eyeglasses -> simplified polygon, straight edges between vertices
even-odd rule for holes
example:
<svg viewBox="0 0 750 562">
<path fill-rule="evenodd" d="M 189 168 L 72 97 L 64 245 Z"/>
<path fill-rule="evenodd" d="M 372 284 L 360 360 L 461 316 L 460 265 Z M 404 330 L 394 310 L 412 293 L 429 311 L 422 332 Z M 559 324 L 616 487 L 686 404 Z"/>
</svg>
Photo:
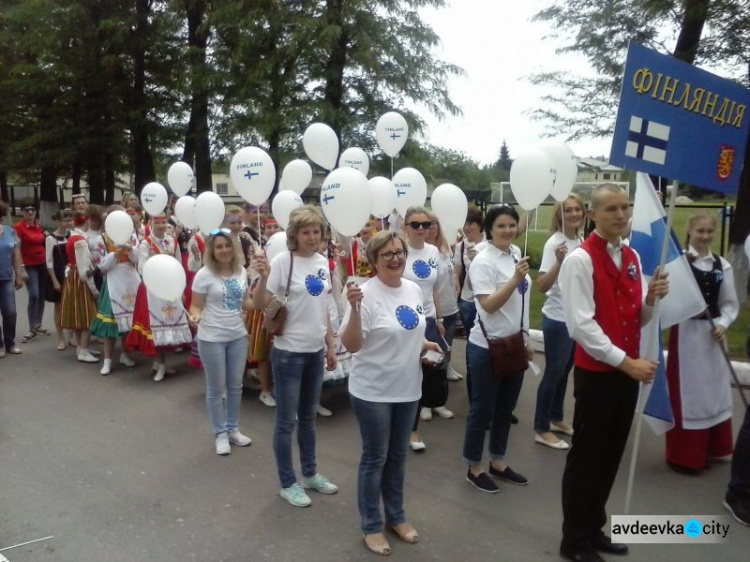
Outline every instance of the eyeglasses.
<svg viewBox="0 0 750 562">
<path fill-rule="evenodd" d="M 407 250 L 398 250 L 396 251 L 387 251 L 380 254 L 380 257 L 388 261 L 389 261 L 395 258 L 401 259 L 407 256 Z"/>
<path fill-rule="evenodd" d="M 36 210 L 35 208 L 31 207 L 27 208 L 24 208 L 23 211 L 26 212 L 35 212 Z"/>
<path fill-rule="evenodd" d="M 223 228 L 218 228 L 220 229 L 215 229 L 210 232 L 208 236 L 213 237 L 220 235 L 222 235 L 228 237 L 231 235 L 231 231 L 229 229 Z"/>
<path fill-rule="evenodd" d="M 242 219 L 240 218 L 233 218 L 229 219 L 225 219 L 225 222 L 229 224 L 233 224 L 242 223 Z"/>
<path fill-rule="evenodd" d="M 425 230 L 429 229 L 432 225 L 432 221 L 412 221 L 406 224 L 410 227 L 415 230 L 421 229 L 425 229 Z"/>
</svg>

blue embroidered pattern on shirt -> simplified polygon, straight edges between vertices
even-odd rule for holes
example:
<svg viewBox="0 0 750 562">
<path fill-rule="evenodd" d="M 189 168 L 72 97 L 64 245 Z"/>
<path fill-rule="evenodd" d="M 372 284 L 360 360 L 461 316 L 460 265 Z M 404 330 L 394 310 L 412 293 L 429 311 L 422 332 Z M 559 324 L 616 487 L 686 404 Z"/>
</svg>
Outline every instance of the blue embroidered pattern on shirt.
<svg viewBox="0 0 750 562">
<path fill-rule="evenodd" d="M 319 296 L 323 291 L 325 287 L 324 283 L 318 275 L 308 274 L 305 279 L 305 286 L 308 293 L 313 296 Z"/>
<path fill-rule="evenodd" d="M 226 310 L 233 311 L 237 311 L 241 309 L 243 293 L 240 282 L 236 279 L 228 279 L 223 281 L 223 303 Z"/>
<path fill-rule="evenodd" d="M 415 260 L 412 265 L 412 269 L 414 273 L 418 278 L 422 279 L 426 279 L 430 277 L 432 267 L 426 262 L 422 260 Z"/>
<path fill-rule="evenodd" d="M 407 330 L 413 330 L 419 325 L 419 316 L 413 309 L 405 305 L 401 305 L 396 309 L 395 314 L 397 320 L 400 325 Z"/>
</svg>

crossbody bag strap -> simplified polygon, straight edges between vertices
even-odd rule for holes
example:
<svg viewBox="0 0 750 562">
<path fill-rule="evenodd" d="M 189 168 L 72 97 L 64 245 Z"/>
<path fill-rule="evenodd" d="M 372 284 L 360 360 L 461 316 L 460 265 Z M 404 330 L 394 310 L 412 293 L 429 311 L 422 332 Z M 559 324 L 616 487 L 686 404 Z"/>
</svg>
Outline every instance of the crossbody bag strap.
<svg viewBox="0 0 750 562">
<path fill-rule="evenodd" d="M 286 289 L 285 294 L 285 300 L 287 300 L 289 295 L 293 269 L 293 254 L 291 250 L 290 251 L 290 267 L 288 276 Z"/>
<path fill-rule="evenodd" d="M 479 314 L 479 310 L 477 308 L 477 321 L 483 334 L 485 339 L 489 341 L 489 338 L 487 332 Z M 525 311 L 525 291 L 522 295 L 522 310 L 520 324 L 520 331 L 523 331 L 523 319 Z"/>
</svg>

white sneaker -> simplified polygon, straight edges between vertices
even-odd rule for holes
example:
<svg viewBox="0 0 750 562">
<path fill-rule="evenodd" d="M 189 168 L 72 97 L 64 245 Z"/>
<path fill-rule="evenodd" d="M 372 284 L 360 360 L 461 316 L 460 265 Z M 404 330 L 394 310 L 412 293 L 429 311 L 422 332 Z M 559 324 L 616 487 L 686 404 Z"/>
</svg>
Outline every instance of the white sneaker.
<svg viewBox="0 0 750 562">
<path fill-rule="evenodd" d="M 439 407 L 433 408 L 433 411 L 437 414 L 442 418 L 447 419 L 451 419 L 454 417 L 454 413 L 450 410 L 443 406 L 444 407 Z"/>
<path fill-rule="evenodd" d="M 275 407 L 276 403 L 275 399 L 270 392 L 261 392 L 259 397 L 259 401 L 268 407 Z"/>
<path fill-rule="evenodd" d="M 125 353 L 121 353 L 119 361 L 123 366 L 127 367 L 131 367 L 135 366 L 135 362 L 126 354 Z"/>
<path fill-rule="evenodd" d="M 163 380 L 166 373 L 166 365 L 164 364 L 159 364 L 153 379 L 156 383 Z"/>
<path fill-rule="evenodd" d="M 422 407 L 420 413 L 420 419 L 424 421 L 431 421 L 433 416 L 432 415 L 432 410 L 429 408 Z"/>
<path fill-rule="evenodd" d="M 234 428 L 228 432 L 228 440 L 230 444 L 243 447 L 248 446 L 252 444 L 252 439 L 244 435 L 240 432 L 238 428 Z"/>
<path fill-rule="evenodd" d="M 299 507 L 306 507 L 313 503 L 300 484 L 295 482 L 291 487 L 281 489 L 280 493 L 281 497 L 285 499 L 294 506 Z"/>
<path fill-rule="evenodd" d="M 89 363 L 95 363 L 99 361 L 98 357 L 94 357 L 88 350 L 80 350 L 77 354 L 77 359 L 82 362 Z"/>
<path fill-rule="evenodd" d="M 451 366 L 448 366 L 446 378 L 450 381 L 458 381 L 463 380 L 464 377 Z"/>
<path fill-rule="evenodd" d="M 229 439 L 227 431 L 216 436 L 215 442 L 216 450 L 216 455 L 228 455 L 231 453 L 231 449 Z"/>
<path fill-rule="evenodd" d="M 319 404 L 318 404 L 316 408 L 316 413 L 321 416 L 324 417 L 330 417 L 333 415 L 332 411 L 326 408 Z"/>
<path fill-rule="evenodd" d="M 112 360 L 110 359 L 104 359 L 103 363 L 103 367 L 101 368 L 100 373 L 101 375 L 106 376 L 110 374 L 111 370 L 111 366 Z"/>
<path fill-rule="evenodd" d="M 300 483 L 303 489 L 313 489 L 324 494 L 334 494 L 338 492 L 338 487 L 332 483 L 324 476 L 321 474 L 317 473 L 311 477 L 302 477 Z"/>
</svg>

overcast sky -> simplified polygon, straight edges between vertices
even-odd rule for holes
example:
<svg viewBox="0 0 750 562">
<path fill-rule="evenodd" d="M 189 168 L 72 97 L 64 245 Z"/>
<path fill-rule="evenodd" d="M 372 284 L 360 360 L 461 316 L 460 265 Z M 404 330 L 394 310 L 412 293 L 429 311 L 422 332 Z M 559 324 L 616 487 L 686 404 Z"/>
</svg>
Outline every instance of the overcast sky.
<svg viewBox="0 0 750 562">
<path fill-rule="evenodd" d="M 496 162 L 502 141 L 506 138 L 512 157 L 539 144 L 544 137 L 545 123 L 533 122 L 526 112 L 538 106 L 542 91 L 522 78 L 534 72 L 586 67 L 583 61 L 560 57 L 554 52 L 557 45 L 550 39 L 542 40 L 550 31 L 546 24 L 531 22 L 531 17 L 550 2 L 546 0 L 516 0 L 505 2 L 490 0 L 447 0 L 447 7 L 441 10 L 424 10 L 423 18 L 442 39 L 442 46 L 437 53 L 443 60 L 459 65 L 467 72 L 465 77 L 451 79 L 450 90 L 452 98 L 463 110 L 463 116 L 440 122 L 425 111 L 420 112 L 429 125 L 428 141 L 436 145 L 459 150 L 483 164 Z M 609 139 L 572 143 L 571 147 L 579 157 L 609 154 L 610 144 Z"/>
</svg>

